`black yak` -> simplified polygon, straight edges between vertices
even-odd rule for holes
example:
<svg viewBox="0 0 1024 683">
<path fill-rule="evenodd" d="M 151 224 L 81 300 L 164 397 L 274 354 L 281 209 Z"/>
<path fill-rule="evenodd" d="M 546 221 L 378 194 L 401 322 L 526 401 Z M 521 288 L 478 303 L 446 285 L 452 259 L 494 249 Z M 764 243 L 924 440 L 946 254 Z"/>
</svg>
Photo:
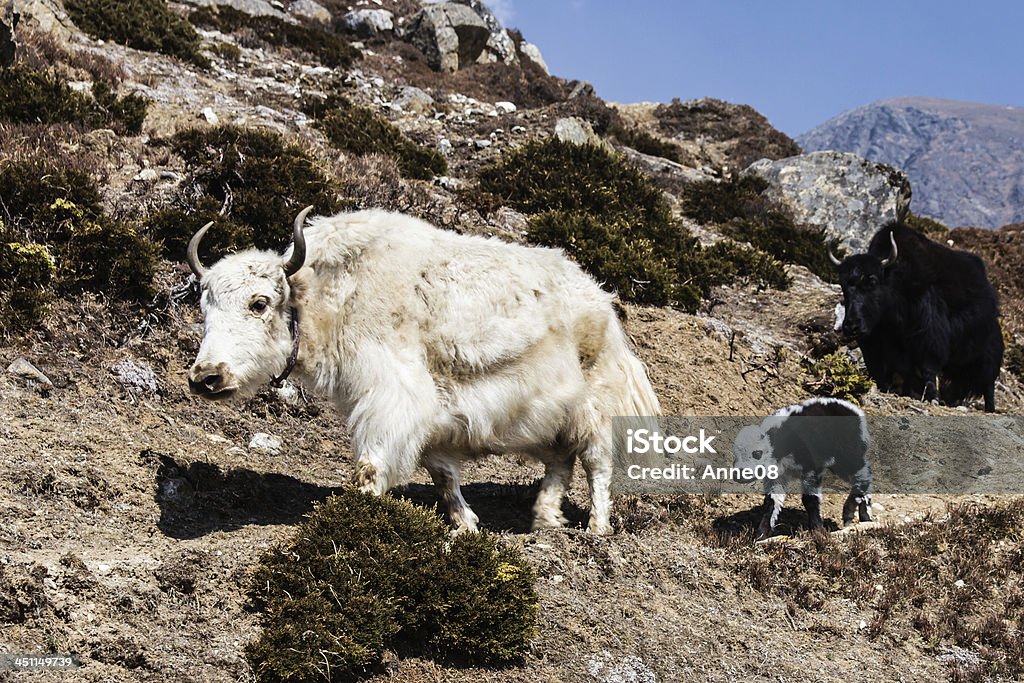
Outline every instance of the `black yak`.
<svg viewBox="0 0 1024 683">
<path fill-rule="evenodd" d="M 867 370 L 881 391 L 891 391 L 932 401 L 940 398 L 948 404 L 958 404 L 971 397 L 983 396 L 986 413 L 995 411 L 994 386 L 1002 363 L 1003 347 L 997 296 L 987 278 L 984 264 L 978 256 L 942 245 L 898 221 L 887 224 L 874 235 L 865 254 L 852 255 L 841 262 L 830 254 L 838 268 L 845 312 L 842 328 L 843 334 L 856 338 L 862 350 Z"/>
</svg>

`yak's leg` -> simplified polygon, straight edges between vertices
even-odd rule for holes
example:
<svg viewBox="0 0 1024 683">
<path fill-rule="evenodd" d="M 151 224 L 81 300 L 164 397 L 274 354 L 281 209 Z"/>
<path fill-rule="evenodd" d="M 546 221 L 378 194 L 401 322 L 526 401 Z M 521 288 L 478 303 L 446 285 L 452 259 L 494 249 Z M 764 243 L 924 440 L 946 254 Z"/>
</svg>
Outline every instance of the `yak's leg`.
<svg viewBox="0 0 1024 683">
<path fill-rule="evenodd" d="M 766 493 L 762 507 L 763 514 L 758 527 L 755 539 L 759 541 L 766 539 L 771 536 L 783 507 L 785 501 L 786 495 L 780 486 L 775 486 L 766 489 Z"/>
<path fill-rule="evenodd" d="M 575 458 L 574 454 L 567 455 L 562 452 L 550 452 L 544 457 L 545 473 L 534 506 L 534 518 L 532 530 L 563 527 L 567 522 L 561 510 L 562 502 L 571 479 Z"/>
<path fill-rule="evenodd" d="M 801 483 L 802 485 L 802 502 L 808 516 L 808 527 L 813 530 L 823 528 L 823 522 L 820 510 L 822 497 L 821 490 L 822 472 L 809 471 L 804 473 Z"/>
<path fill-rule="evenodd" d="M 417 363 L 401 362 L 386 348 L 371 346 L 361 350 L 353 366 L 363 370 L 353 381 L 352 392 L 360 396 L 349 412 L 349 423 L 352 435 L 352 447 L 356 458 L 355 483 L 364 492 L 381 495 L 392 487 L 407 483 L 417 466 L 429 432 L 436 418 L 437 406 L 436 388 L 427 369 Z"/>
<path fill-rule="evenodd" d="M 851 491 L 843 506 L 843 521 L 844 527 L 852 522 L 856 510 L 860 522 L 872 522 L 871 505 L 871 489 L 872 477 L 869 465 L 866 461 L 862 468 L 854 474 Z"/>
<path fill-rule="evenodd" d="M 431 476 L 446 505 L 449 517 L 455 528 L 455 533 L 469 532 L 476 531 L 479 518 L 469 506 L 462 495 L 460 485 L 460 467 L 458 463 L 448 459 L 433 456 L 425 458 L 424 465 Z"/>
<path fill-rule="evenodd" d="M 984 411 L 987 413 L 991 413 L 995 412 L 995 402 L 994 397 L 995 381 L 987 385 L 984 390 Z"/>
<path fill-rule="evenodd" d="M 605 439 L 600 436 L 594 435 L 591 442 L 581 454 L 581 460 L 587 476 L 591 503 L 590 517 L 588 525 L 588 532 L 600 535 L 606 535 L 611 534 L 613 530 L 610 522 L 611 500 L 611 483 L 613 471 L 611 445 L 604 443 Z"/>
</svg>

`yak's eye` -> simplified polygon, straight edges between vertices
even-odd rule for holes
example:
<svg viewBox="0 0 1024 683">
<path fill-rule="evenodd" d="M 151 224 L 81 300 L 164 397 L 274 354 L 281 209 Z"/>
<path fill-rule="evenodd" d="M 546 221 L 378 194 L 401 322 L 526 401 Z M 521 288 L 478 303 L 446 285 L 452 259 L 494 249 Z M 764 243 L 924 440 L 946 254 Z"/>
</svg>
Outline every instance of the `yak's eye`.
<svg viewBox="0 0 1024 683">
<path fill-rule="evenodd" d="M 751 452 L 751 456 L 756 460 L 760 460 L 761 459 L 763 455 L 763 451 L 761 450 L 755 450 Z"/>
<path fill-rule="evenodd" d="M 249 306 L 249 310 L 255 315 L 262 315 L 267 309 L 269 305 L 268 301 L 265 298 L 261 297 L 252 301 Z"/>
</svg>

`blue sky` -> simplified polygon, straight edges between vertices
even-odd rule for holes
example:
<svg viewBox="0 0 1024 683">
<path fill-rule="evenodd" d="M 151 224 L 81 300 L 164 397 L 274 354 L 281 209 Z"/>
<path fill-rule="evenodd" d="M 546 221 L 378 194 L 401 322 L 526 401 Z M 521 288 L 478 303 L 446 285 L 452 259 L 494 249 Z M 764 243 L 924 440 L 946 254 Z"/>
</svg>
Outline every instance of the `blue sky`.
<svg viewBox="0 0 1024 683">
<path fill-rule="evenodd" d="M 1017 0 L 859 0 L 710 0 L 703 2 L 657 0 L 490 0 L 489 5 L 507 26 L 520 28 L 527 40 L 539 46 L 553 74 L 592 82 L 601 97 L 616 102 L 666 101 L 708 96 L 752 105 L 781 130 L 794 136 L 846 110 L 881 99 L 899 96 L 926 96 L 1018 106 L 1024 105 L 1024 2 Z"/>
</svg>

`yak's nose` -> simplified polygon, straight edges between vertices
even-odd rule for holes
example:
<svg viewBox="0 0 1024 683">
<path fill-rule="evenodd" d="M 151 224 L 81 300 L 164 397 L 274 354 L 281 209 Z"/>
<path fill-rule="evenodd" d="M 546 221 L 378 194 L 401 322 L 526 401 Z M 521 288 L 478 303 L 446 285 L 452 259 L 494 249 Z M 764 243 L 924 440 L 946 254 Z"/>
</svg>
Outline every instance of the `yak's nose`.
<svg viewBox="0 0 1024 683">
<path fill-rule="evenodd" d="M 188 379 L 190 391 L 197 395 L 211 395 L 222 391 L 229 384 L 230 374 L 225 362 L 214 365 L 206 363 L 198 363 L 191 368 Z"/>
<path fill-rule="evenodd" d="M 842 326 L 842 331 L 844 336 L 851 338 L 859 336 L 861 332 L 859 324 L 847 317 Z"/>
</svg>

